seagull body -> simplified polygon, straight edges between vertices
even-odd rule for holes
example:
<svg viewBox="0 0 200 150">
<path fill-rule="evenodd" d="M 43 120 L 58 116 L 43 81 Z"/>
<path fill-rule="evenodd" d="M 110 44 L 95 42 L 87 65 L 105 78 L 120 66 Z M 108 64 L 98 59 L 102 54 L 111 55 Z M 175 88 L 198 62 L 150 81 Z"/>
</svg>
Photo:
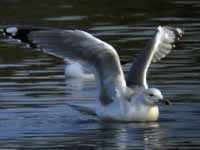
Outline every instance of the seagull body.
<svg viewBox="0 0 200 150">
<path fill-rule="evenodd" d="M 119 93 L 119 99 L 115 99 L 115 101 L 110 104 L 106 106 L 102 105 L 99 101 L 96 101 L 95 105 L 83 105 L 78 104 L 68 103 L 69 106 L 79 111 L 80 112 L 90 115 L 98 116 L 101 120 L 108 122 L 133 122 L 131 121 L 140 122 L 151 121 L 155 121 L 158 119 L 159 115 L 159 110 L 158 105 L 157 105 L 160 100 L 162 101 L 163 100 L 159 98 L 157 103 L 156 104 L 152 104 L 145 101 L 144 102 L 143 95 L 143 91 L 146 89 L 130 89 L 135 91 L 136 92 L 132 95 L 131 93 L 130 101 L 126 101 L 128 100 L 124 98 L 124 95 Z M 162 98 L 161 92 L 154 88 L 152 88 L 148 90 L 156 92 L 160 93 L 158 95 Z M 142 94 L 140 96 L 139 92 L 140 93 Z"/>
<path fill-rule="evenodd" d="M 99 89 L 99 96 L 94 106 L 89 106 L 69 103 L 68 105 L 81 112 L 96 116 L 100 119 L 106 121 L 118 121 L 122 122 L 137 121 L 156 121 L 159 116 L 159 111 L 158 104 L 161 102 L 168 103 L 168 101 L 164 99 L 160 90 L 153 88 L 149 88 L 146 80 L 147 72 L 151 62 L 156 62 L 165 57 L 173 48 L 175 43 L 184 33 L 178 28 L 174 28 L 165 26 L 163 27 L 159 26 L 155 34 L 155 36 L 141 54 L 133 63 L 126 77 L 124 76 L 119 57 L 116 51 L 110 44 L 106 43 L 86 32 L 79 30 L 61 30 L 55 29 L 53 30 L 49 29 L 45 30 L 35 29 L 30 30 L 26 28 L 14 27 L 5 28 L 1 31 L 7 36 L 9 36 L 13 39 L 21 40 L 22 43 L 27 43 L 32 47 L 63 59 L 79 61 L 91 66 L 92 70 L 94 73 Z M 71 69 L 64 71 L 70 73 L 75 67 L 71 67 Z M 82 67 L 77 62 L 76 66 L 78 68 Z M 82 72 L 78 72 L 75 74 L 82 74 Z"/>
</svg>

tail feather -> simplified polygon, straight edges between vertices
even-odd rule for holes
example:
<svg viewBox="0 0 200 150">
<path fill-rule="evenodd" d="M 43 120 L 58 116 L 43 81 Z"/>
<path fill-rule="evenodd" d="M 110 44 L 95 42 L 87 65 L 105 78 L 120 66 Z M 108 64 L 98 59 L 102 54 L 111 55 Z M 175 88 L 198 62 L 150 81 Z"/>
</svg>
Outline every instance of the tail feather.
<svg viewBox="0 0 200 150">
<path fill-rule="evenodd" d="M 67 105 L 76 110 L 80 112 L 81 113 L 87 114 L 88 115 L 97 116 L 95 109 L 96 108 L 89 105 L 85 105 L 77 104 L 67 103 Z"/>
</svg>

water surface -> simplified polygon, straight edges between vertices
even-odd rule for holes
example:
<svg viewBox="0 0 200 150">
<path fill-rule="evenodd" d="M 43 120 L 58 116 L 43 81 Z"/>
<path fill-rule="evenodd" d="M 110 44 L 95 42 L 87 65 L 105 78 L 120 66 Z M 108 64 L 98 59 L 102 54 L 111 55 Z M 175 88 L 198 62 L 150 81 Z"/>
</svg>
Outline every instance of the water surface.
<svg viewBox="0 0 200 150">
<path fill-rule="evenodd" d="M 111 149 L 115 150 L 138 149 L 200 149 L 200 133 L 199 126 L 200 122 L 199 118 L 200 112 L 200 72 L 200 54 L 199 50 L 200 46 L 200 2 L 187 0 L 141 0 L 136 2 L 131 0 L 122 1 L 106 0 L 97 1 L 81 0 L 75 1 L 71 0 L 65 1 L 42 0 L 38 1 L 34 0 L 27 1 L 23 0 L 2 0 L 0 3 L 0 25 L 21 24 L 37 26 L 42 26 L 62 28 L 78 28 L 89 32 L 101 39 L 113 45 L 119 53 L 122 60 L 132 60 L 145 46 L 152 37 L 158 25 L 167 25 L 176 26 L 184 29 L 186 33 L 184 37 L 170 55 L 160 63 L 152 65 L 149 72 L 148 82 L 151 86 L 159 88 L 163 91 L 164 96 L 172 99 L 173 105 L 160 107 L 161 114 L 158 122 L 146 123 L 110 124 L 99 122 L 92 118 L 78 113 L 67 106 L 67 102 L 91 104 L 95 102 L 97 89 L 94 82 L 87 80 L 83 81 L 64 78 L 64 62 L 54 57 L 32 50 L 15 46 L 0 42 L 0 135 L 0 148 L 16 150 L 21 149 L 89 149 Z M 124 67 L 124 72 L 127 73 L 130 63 Z"/>
</svg>

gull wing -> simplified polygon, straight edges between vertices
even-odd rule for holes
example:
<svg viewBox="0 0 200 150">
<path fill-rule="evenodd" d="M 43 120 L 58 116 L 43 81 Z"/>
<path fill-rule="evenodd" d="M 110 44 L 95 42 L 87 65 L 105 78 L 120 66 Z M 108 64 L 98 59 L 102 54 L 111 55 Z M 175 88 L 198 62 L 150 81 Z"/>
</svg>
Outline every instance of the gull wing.
<svg viewBox="0 0 200 150">
<path fill-rule="evenodd" d="M 168 26 L 164 26 L 164 27 L 159 26 L 154 38 L 152 39 L 144 51 L 142 51 L 140 55 L 136 58 L 136 60 L 132 65 L 130 70 L 127 75 L 126 81 L 128 86 L 132 87 L 135 86 L 144 86 L 145 88 L 149 88 L 148 87 L 146 79 L 148 69 L 152 61 L 153 62 L 157 62 L 161 60 L 162 58 L 166 57 L 175 46 L 175 44 L 183 34 L 183 32 L 181 29 L 177 28 L 173 28 Z"/>
<path fill-rule="evenodd" d="M 87 63 L 88 64 L 93 66 L 100 88 L 100 93 L 99 98 L 102 105 L 107 105 L 114 101 L 120 94 L 119 92 L 126 88 L 126 84 L 123 72 L 121 66 L 120 62 L 119 57 L 115 49 L 110 45 L 96 38 L 90 34 L 80 30 L 60 30 L 56 29 L 52 30 L 33 30 L 19 36 L 19 33 L 24 33 L 22 28 L 11 27 L 6 29 L 2 30 L 5 34 L 14 38 L 22 40 L 22 42 L 28 43 L 32 47 L 36 48 L 39 50 L 63 59 L 68 58 L 74 59 L 78 59 Z M 24 39 L 20 37 L 27 37 Z"/>
</svg>

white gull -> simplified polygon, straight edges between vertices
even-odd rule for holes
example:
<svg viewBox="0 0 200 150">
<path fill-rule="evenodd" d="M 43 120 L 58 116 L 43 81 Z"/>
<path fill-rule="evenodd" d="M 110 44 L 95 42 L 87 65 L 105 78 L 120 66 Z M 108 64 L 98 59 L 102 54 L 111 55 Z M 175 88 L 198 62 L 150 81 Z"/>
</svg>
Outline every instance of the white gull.
<svg viewBox="0 0 200 150">
<path fill-rule="evenodd" d="M 125 77 L 121 65 L 119 57 L 116 51 L 113 47 L 88 33 L 80 30 L 67 30 L 51 29 L 43 30 L 37 29 L 29 30 L 28 28 L 18 27 L 10 27 L 2 30 L 4 34 L 10 36 L 11 38 L 20 40 L 25 43 L 28 43 L 30 46 L 63 59 L 79 61 L 83 62 L 89 66 L 92 66 L 99 88 L 99 96 L 95 106 L 89 107 L 91 106 L 76 104 L 68 104 L 77 110 L 88 114 L 95 115 L 102 120 L 107 121 L 121 121 L 125 122 L 134 121 L 156 121 L 159 116 L 159 111 L 158 104 L 162 102 L 169 104 L 168 100 L 164 99 L 162 94 L 159 89 L 153 88 L 149 88 L 146 80 L 147 72 L 151 62 L 156 62 L 165 57 L 174 47 L 176 41 L 183 35 L 182 29 L 165 26 L 159 26 L 153 38 L 148 45 L 136 59 L 132 65 L 125 79 Z M 79 74 L 83 73 L 76 70 L 78 75 Z M 84 67 L 77 64 L 78 67 Z M 71 67 L 72 71 L 75 67 Z"/>
</svg>

